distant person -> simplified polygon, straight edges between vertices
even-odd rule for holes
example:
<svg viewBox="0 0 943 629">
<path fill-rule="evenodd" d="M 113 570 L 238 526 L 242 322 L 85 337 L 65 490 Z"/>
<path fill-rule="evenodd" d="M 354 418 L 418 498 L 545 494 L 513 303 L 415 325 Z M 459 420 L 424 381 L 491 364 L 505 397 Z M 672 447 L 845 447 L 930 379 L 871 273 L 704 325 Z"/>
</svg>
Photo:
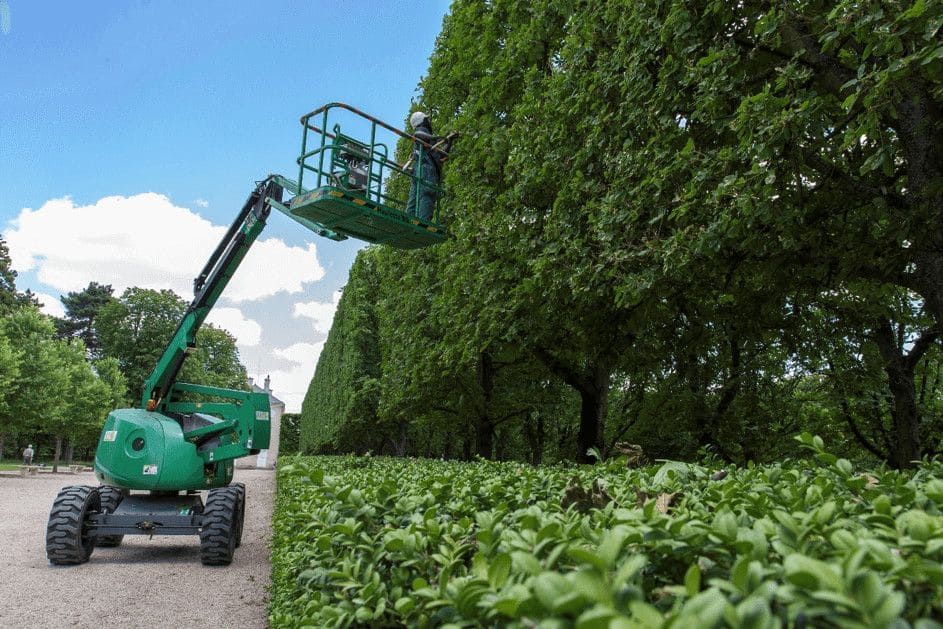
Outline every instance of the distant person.
<svg viewBox="0 0 943 629">
<path fill-rule="evenodd" d="M 417 216 L 424 221 L 431 221 L 434 214 L 438 186 L 441 179 L 441 170 L 443 162 L 447 159 L 452 143 L 458 134 L 454 132 L 444 138 L 434 135 L 429 118 L 424 112 L 416 111 L 410 117 L 409 121 L 414 137 L 421 141 L 414 142 L 412 156 L 409 163 L 413 165 L 412 171 L 413 175 L 406 208 L 407 215 Z"/>
<path fill-rule="evenodd" d="M 23 465 L 28 466 L 32 464 L 34 453 L 33 447 L 30 443 L 23 451 Z"/>
</svg>

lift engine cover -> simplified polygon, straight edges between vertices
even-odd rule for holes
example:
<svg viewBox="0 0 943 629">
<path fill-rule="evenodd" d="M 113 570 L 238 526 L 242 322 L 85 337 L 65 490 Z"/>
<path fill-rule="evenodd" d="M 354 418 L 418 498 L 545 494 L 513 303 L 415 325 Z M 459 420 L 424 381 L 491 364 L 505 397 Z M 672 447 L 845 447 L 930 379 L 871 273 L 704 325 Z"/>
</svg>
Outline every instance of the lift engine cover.
<svg viewBox="0 0 943 629">
<path fill-rule="evenodd" d="M 232 480 L 233 466 L 231 459 L 208 467 L 198 454 L 196 445 L 185 440 L 181 425 L 176 420 L 159 413 L 136 409 L 117 409 L 109 414 L 104 425 L 96 453 L 95 464 L 96 475 L 101 483 L 127 489 L 150 490 L 196 490 L 228 484 Z"/>
</svg>

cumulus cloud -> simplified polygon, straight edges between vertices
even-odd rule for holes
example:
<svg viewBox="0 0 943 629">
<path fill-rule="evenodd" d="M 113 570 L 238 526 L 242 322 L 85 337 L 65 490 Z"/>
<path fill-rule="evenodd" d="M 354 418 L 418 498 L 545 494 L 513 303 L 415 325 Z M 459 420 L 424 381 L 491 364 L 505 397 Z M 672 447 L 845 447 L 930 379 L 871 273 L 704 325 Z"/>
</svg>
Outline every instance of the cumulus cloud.
<svg viewBox="0 0 943 629">
<path fill-rule="evenodd" d="M 256 376 L 256 382 L 261 383 L 266 375 L 271 376 L 271 385 L 274 395 L 286 403 L 286 412 L 299 412 L 310 381 L 314 373 L 319 357 L 324 345 L 324 340 L 313 343 L 301 342 L 293 344 L 287 347 L 274 349 L 272 354 L 291 363 L 291 368 L 272 371 L 267 374 L 260 374 Z"/>
<path fill-rule="evenodd" d="M 49 315 L 61 318 L 65 316 L 65 309 L 59 298 L 45 293 L 34 293 L 39 302 L 43 304 L 41 311 Z"/>
<path fill-rule="evenodd" d="M 257 346 L 261 340 L 261 325 L 254 320 L 246 318 L 238 308 L 228 307 L 217 307 L 210 312 L 206 321 L 227 331 L 237 339 L 237 345 L 241 347 L 250 347 Z"/>
<path fill-rule="evenodd" d="M 193 202 L 197 207 L 204 208 L 208 208 L 209 204 L 209 202 L 203 199 L 197 199 Z"/>
<path fill-rule="evenodd" d="M 145 193 L 129 197 L 117 196 L 105 197 L 93 205 L 77 206 L 68 198 L 49 200 L 37 210 L 23 209 L 7 228 L 5 235 L 14 267 L 22 272 L 35 270 L 39 281 L 62 292 L 82 290 L 92 280 L 112 285 L 119 295 L 128 285 L 159 289 L 168 288 L 187 298 L 191 293 L 193 279 L 225 233 L 227 226 L 215 225 L 189 209 L 176 206 L 164 195 Z M 280 292 L 297 293 L 306 285 L 320 280 L 326 274 L 318 259 L 315 244 L 305 247 L 289 246 L 279 238 L 259 240 L 250 251 L 224 294 L 224 299 L 237 303 L 262 299 Z"/>
<path fill-rule="evenodd" d="M 314 323 L 314 328 L 317 332 L 327 334 L 331 327 L 332 323 L 341 295 L 341 291 L 335 291 L 330 302 L 321 302 L 317 301 L 305 302 L 299 302 L 294 305 L 293 315 L 296 317 L 304 317 L 312 319 Z"/>
</svg>

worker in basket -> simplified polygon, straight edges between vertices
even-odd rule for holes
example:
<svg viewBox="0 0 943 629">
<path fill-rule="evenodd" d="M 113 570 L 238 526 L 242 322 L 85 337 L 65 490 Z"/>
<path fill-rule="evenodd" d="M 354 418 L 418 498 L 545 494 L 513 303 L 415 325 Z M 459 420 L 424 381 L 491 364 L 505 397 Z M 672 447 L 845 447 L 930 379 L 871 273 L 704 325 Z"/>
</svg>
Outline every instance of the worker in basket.
<svg viewBox="0 0 943 629">
<path fill-rule="evenodd" d="M 414 142 L 412 156 L 407 166 L 413 165 L 413 175 L 406 208 L 406 213 L 427 222 L 433 219 L 438 186 L 440 181 L 442 164 L 447 159 L 452 143 L 458 134 L 454 132 L 444 138 L 434 135 L 429 118 L 423 111 L 417 111 L 411 114 L 409 121 L 414 136 L 418 141 Z"/>
</svg>

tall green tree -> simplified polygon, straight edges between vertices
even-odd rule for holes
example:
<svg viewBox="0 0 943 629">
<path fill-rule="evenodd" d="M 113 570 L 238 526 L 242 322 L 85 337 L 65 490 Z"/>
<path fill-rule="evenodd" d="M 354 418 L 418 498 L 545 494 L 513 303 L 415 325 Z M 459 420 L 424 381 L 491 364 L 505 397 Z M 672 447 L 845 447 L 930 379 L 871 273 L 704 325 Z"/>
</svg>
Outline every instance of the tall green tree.
<svg viewBox="0 0 943 629">
<path fill-rule="evenodd" d="M 94 369 L 99 378 L 108 386 L 111 393 L 111 404 L 112 408 L 121 408 L 126 407 L 129 403 L 127 395 L 128 388 L 126 379 L 121 371 L 117 359 L 109 357 L 98 359 L 93 363 Z"/>
<path fill-rule="evenodd" d="M 41 305 L 29 289 L 23 292 L 18 291 L 16 287 L 17 272 L 12 267 L 12 262 L 6 242 L 0 235 L 0 314 L 7 314 L 17 308 L 24 306 L 32 306 L 37 307 Z"/>
<path fill-rule="evenodd" d="M 657 295 L 647 291 L 652 279 L 645 257 L 624 255 L 616 262 L 603 256 L 616 231 L 636 232 L 631 225 L 597 222 L 612 201 L 612 164 L 601 156 L 625 143 L 627 130 L 600 128 L 600 104 L 566 102 L 562 85 L 568 31 L 579 29 L 580 13 L 568 2 L 490 3 L 457 2 L 447 19 L 422 85 L 422 106 L 431 109 L 440 128 L 453 127 L 465 133 L 446 174 L 450 223 L 461 250 L 444 274 L 458 281 L 456 286 L 476 298 L 458 300 L 454 321 L 474 334 L 460 335 L 479 349 L 497 340 L 520 345 L 580 396 L 578 447 L 582 460 L 590 447 L 603 448 L 610 385 L 620 362 L 636 341 L 641 322 L 650 317 Z"/>
<path fill-rule="evenodd" d="M 490 421 L 479 402 L 498 379 L 480 377 L 489 360 L 507 348 L 544 366 L 542 375 L 525 370 L 517 378 L 564 383 L 578 396 L 577 455 L 628 436 L 661 445 L 665 456 L 708 447 L 735 461 L 768 456 L 768 445 L 811 422 L 833 432 L 840 421 L 849 447 L 862 447 L 899 467 L 937 448 L 933 367 L 941 332 L 941 198 L 941 122 L 943 50 L 938 43 L 943 14 L 940 3 L 795 2 L 786 4 L 655 1 L 456 0 L 443 24 L 416 106 L 430 113 L 437 131 L 462 131 L 445 171 L 443 207 L 453 239 L 429 251 L 377 255 L 376 337 L 380 350 L 379 424 L 426 429 L 427 444 L 444 452 L 438 428 L 448 426 L 463 434 Z M 857 361 L 869 376 L 867 388 L 846 388 L 850 399 L 834 395 Z M 859 402 L 877 395 L 876 421 L 864 421 Z M 342 344 L 323 357 L 344 366 Z M 562 417 L 554 424 L 564 436 L 572 422 Z M 343 386 L 332 394 L 341 399 L 350 392 Z"/>
<path fill-rule="evenodd" d="M 15 282 L 17 274 L 12 267 L 12 261 L 9 254 L 9 250 L 5 240 L 0 236 L 0 312 L 6 314 L 13 310 L 17 304 L 17 291 Z"/>
<path fill-rule="evenodd" d="M 600 4 L 595 21 L 609 24 L 590 42 L 573 38 L 574 64 L 562 74 L 574 104 L 611 89 L 621 93 L 611 117 L 637 134 L 610 157 L 619 167 L 614 187 L 627 191 L 612 208 L 612 221 L 643 219 L 656 227 L 647 247 L 663 258 L 670 279 L 710 274 L 712 267 L 772 288 L 768 297 L 781 303 L 798 291 L 862 290 L 869 295 L 887 285 L 914 291 L 936 323 L 925 338 L 930 342 L 940 326 L 939 231 L 924 228 L 940 221 L 940 107 L 939 5 L 922 5 L 800 2 L 787 5 L 641 2 Z M 917 458 L 921 450 L 919 434 L 899 435 L 897 464 Z M 901 357 L 885 342 L 888 377 L 911 379 Z M 612 255 L 637 243 L 617 236 L 612 242 Z M 893 387 L 904 406 L 913 382 Z M 597 81 L 607 71 L 625 75 L 614 82 Z M 730 294 L 735 303 L 746 305 L 752 294 Z M 626 9 L 618 14 L 607 9 L 618 5 Z"/>
<path fill-rule="evenodd" d="M 43 418 L 42 428 L 54 438 L 53 471 L 56 471 L 63 455 L 67 464 L 72 462 L 75 444 L 95 440 L 109 411 L 114 397 L 111 387 L 96 375 L 86 357 L 86 349 L 80 341 L 57 340 L 54 344 L 57 361 L 56 370 L 64 375 L 64 388 L 59 391 L 63 403 L 57 405 L 54 412 Z"/>
<path fill-rule="evenodd" d="M 231 389 L 248 390 L 248 378 L 245 366 L 241 364 L 235 337 L 225 330 L 217 328 L 211 324 L 206 324 L 197 332 L 196 339 L 197 348 L 187 359 L 182 368 L 180 378 L 183 381 Z"/>
<path fill-rule="evenodd" d="M 125 290 L 121 297 L 105 304 L 99 313 L 94 328 L 101 345 L 101 356 L 115 359 L 125 379 L 130 399 L 135 402 L 140 399 L 143 385 L 174 333 L 188 305 L 171 290 L 155 290 L 132 287 Z M 187 358 L 181 371 L 181 380 L 201 384 L 241 389 L 247 389 L 246 370 L 240 363 L 234 337 L 206 323 L 198 332 L 196 338 L 197 349 Z"/>
<path fill-rule="evenodd" d="M 7 335 L 5 326 L 0 326 L 0 460 L 4 457 L 7 436 L 12 430 L 14 423 L 11 413 L 11 402 L 16 382 L 19 375 L 19 363 L 20 355 L 16 350 L 14 344 Z"/>
<path fill-rule="evenodd" d="M 23 307 L 0 319 L 3 336 L 16 340 L 13 346 L 19 368 L 9 387 L 10 393 L 2 431 L 35 442 L 35 437 L 43 433 L 47 433 L 48 423 L 60 421 L 65 416 L 69 379 L 68 370 L 62 360 L 61 344 L 55 337 L 55 328 L 50 318 L 29 307 Z"/>
<path fill-rule="evenodd" d="M 133 400 L 140 399 L 143 385 L 174 332 L 186 309 L 186 303 L 170 290 L 155 290 L 132 287 L 125 290 L 121 297 L 105 305 L 101 310 L 95 325 L 96 334 L 101 344 L 102 355 L 116 359 L 128 383 L 129 397 Z"/>
<path fill-rule="evenodd" d="M 111 286 L 90 282 L 86 288 L 77 292 L 71 292 L 60 298 L 65 308 L 65 317 L 57 322 L 57 327 L 61 336 L 68 338 L 76 338 L 81 339 L 92 357 L 97 357 L 100 352 L 100 344 L 95 327 L 96 320 L 102 308 L 113 300 L 113 290 Z"/>
</svg>

